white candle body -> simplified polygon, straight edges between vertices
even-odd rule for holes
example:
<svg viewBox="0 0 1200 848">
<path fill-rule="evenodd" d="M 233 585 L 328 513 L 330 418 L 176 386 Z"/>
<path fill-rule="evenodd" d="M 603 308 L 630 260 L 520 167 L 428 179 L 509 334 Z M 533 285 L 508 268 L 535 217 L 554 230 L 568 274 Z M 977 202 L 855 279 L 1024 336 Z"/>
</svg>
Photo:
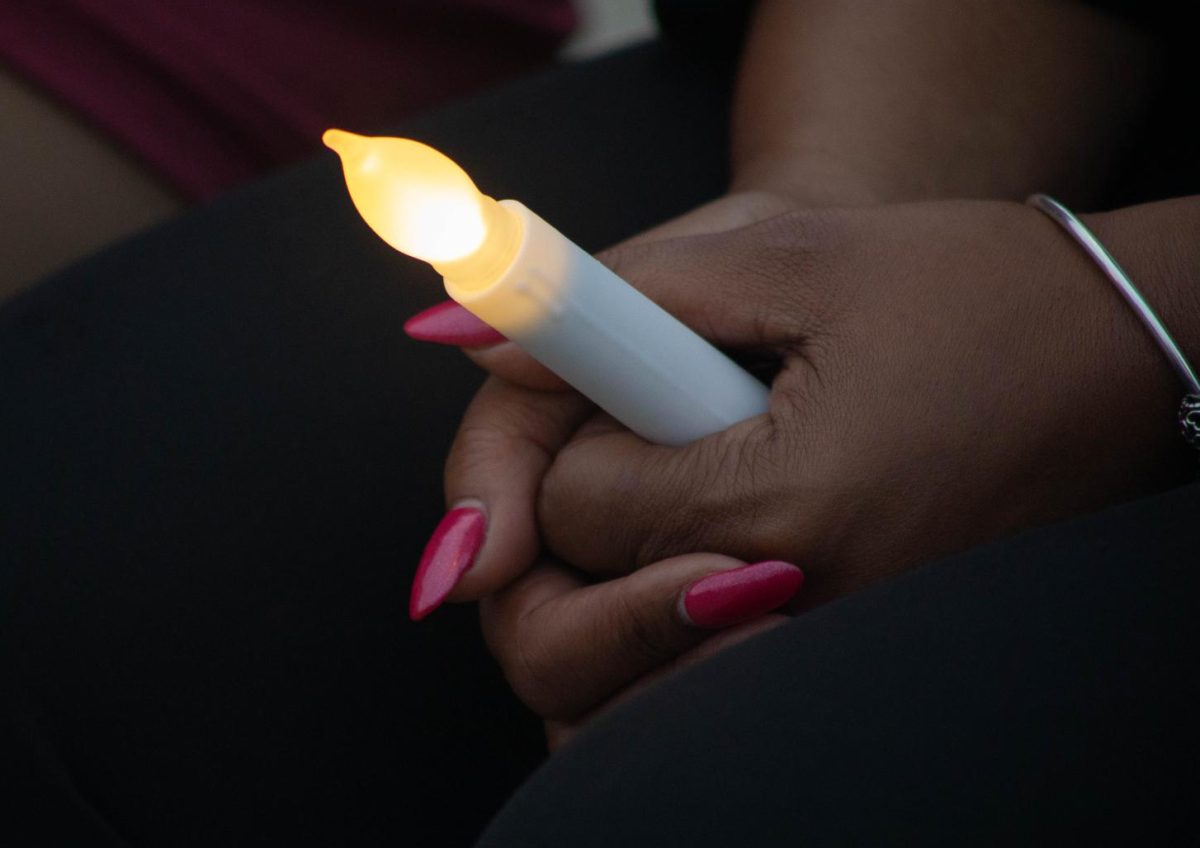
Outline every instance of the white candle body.
<svg viewBox="0 0 1200 848">
<path fill-rule="evenodd" d="M 721 352 L 518 202 L 508 199 L 500 203 L 521 220 L 522 238 L 515 258 L 499 278 L 485 286 L 461 286 L 447 278 L 446 290 L 457 302 L 510 339 L 638 435 L 657 444 L 682 445 L 768 411 L 768 389 Z"/>
</svg>

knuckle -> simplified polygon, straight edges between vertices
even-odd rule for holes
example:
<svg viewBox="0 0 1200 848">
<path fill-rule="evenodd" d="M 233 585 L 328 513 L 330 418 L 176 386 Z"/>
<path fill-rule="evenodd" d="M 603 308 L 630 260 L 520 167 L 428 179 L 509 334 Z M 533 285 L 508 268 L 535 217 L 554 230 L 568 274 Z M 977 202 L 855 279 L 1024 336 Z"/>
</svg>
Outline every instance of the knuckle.
<svg viewBox="0 0 1200 848">
<path fill-rule="evenodd" d="M 731 461 L 736 454 L 737 444 L 723 434 L 718 434 L 691 444 L 672 466 L 660 472 L 665 494 L 657 520 L 651 523 L 637 552 L 636 563 L 640 566 L 675 555 L 703 550 L 716 552 L 726 528 L 738 522 L 738 516 L 730 509 L 729 494 L 736 470 Z"/>
<path fill-rule="evenodd" d="M 574 443 L 564 449 L 542 479 L 536 503 L 538 523 L 547 547 L 558 556 L 575 566 L 590 572 L 614 574 L 628 571 L 636 524 L 626 512 L 635 494 L 644 484 L 643 477 L 632 470 L 626 470 L 607 478 L 603 493 L 590 488 L 573 459 Z"/>
<path fill-rule="evenodd" d="M 724 554 L 744 559 L 761 558 L 790 548 L 783 544 L 799 521 L 789 506 L 796 503 L 787 454 L 780 446 L 782 439 L 776 426 L 765 420 L 736 435 L 727 432 L 696 443 L 686 493 L 653 528 L 638 550 L 638 564 L 642 565 L 679 554 L 701 551 Z"/>
<path fill-rule="evenodd" d="M 637 568 L 684 553 L 709 550 L 709 541 L 713 528 L 714 516 L 705 504 L 696 499 L 688 498 L 663 511 L 662 517 L 650 523 L 642 538 L 636 543 L 632 565 Z"/>
<path fill-rule="evenodd" d="M 765 425 L 754 436 L 741 442 L 730 452 L 728 476 L 731 482 L 726 508 L 730 514 L 737 516 L 737 532 L 731 537 L 730 554 L 750 561 L 774 558 L 795 559 L 801 552 L 798 542 L 808 521 L 810 499 L 805 492 L 808 457 L 813 452 L 797 439 L 796 431 Z"/>
<path fill-rule="evenodd" d="M 548 419 L 554 420 L 561 399 L 558 395 L 507 383 L 495 377 L 490 377 L 482 386 L 471 401 L 460 427 L 460 435 L 468 429 L 477 434 L 483 431 L 490 431 L 499 436 L 514 439 L 525 439 L 544 430 Z"/>
<path fill-rule="evenodd" d="M 460 472 L 482 464 L 488 464 L 491 459 L 497 455 L 497 450 L 509 442 L 509 436 L 488 424 L 480 423 L 464 423 L 459 430 L 452 450 L 447 461 L 448 470 Z"/>
<path fill-rule="evenodd" d="M 535 409 L 531 404 L 516 402 L 502 413 L 498 412 L 487 416 L 470 416 L 460 425 L 446 463 L 446 475 L 448 480 L 462 479 L 472 474 L 480 474 L 482 469 L 493 469 L 498 465 L 514 467 L 548 463 L 553 453 L 552 447 L 545 440 L 545 428 L 538 416 L 544 416 L 544 410 Z"/>
<path fill-rule="evenodd" d="M 768 219 L 760 224 L 762 232 L 753 254 L 745 258 L 747 272 L 759 278 L 772 294 L 770 298 L 762 298 L 759 302 L 769 307 L 758 319 L 763 322 L 771 338 L 806 338 L 820 332 L 834 314 L 840 288 L 837 284 L 837 257 L 842 227 L 839 213 L 823 210 L 796 210 Z"/>
</svg>

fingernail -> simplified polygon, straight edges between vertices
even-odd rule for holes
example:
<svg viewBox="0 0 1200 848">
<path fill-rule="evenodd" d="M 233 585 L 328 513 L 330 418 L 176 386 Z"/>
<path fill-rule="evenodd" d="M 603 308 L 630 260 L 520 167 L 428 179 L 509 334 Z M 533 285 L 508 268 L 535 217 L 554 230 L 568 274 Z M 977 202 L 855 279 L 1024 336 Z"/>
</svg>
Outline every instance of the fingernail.
<svg viewBox="0 0 1200 848">
<path fill-rule="evenodd" d="M 698 627 L 709 629 L 718 629 L 752 620 L 783 605 L 795 595 L 803 583 L 804 574 L 797 566 L 781 561 L 766 561 L 708 575 L 688 588 L 681 599 L 681 612 L 685 620 Z"/>
<path fill-rule="evenodd" d="M 449 511 L 439 523 L 425 549 L 415 576 L 410 599 L 409 612 L 412 620 L 419 621 L 435 610 L 446 598 L 473 564 L 486 536 L 486 516 L 482 510 L 474 507 L 458 507 Z"/>
<path fill-rule="evenodd" d="M 423 311 L 408 319 L 404 325 L 404 330 L 412 339 L 440 344 L 472 348 L 487 347 L 506 341 L 505 337 L 454 301 L 448 300 Z"/>
</svg>

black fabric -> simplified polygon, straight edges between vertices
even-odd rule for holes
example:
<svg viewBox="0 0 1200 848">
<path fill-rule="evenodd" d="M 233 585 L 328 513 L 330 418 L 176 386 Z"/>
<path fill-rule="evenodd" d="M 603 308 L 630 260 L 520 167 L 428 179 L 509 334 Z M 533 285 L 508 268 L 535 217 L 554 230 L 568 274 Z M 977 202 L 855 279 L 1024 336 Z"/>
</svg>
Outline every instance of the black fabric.
<svg viewBox="0 0 1200 848">
<path fill-rule="evenodd" d="M 472 608 L 447 608 L 417 627 L 406 620 L 407 591 L 420 551 L 441 514 L 441 466 L 460 413 L 481 377 L 458 352 L 410 342 L 400 331 L 404 317 L 445 297 L 432 270 L 398 256 L 365 228 L 350 204 L 331 153 L 98 255 L 0 308 L 0 807 L 0 844 L 221 844 L 268 841 L 279 844 L 467 844 L 544 752 L 540 725 L 518 707 L 482 648 Z M 448 151 L 493 195 L 519 197 L 585 246 L 595 250 L 710 198 L 724 189 L 727 70 L 693 64 L 656 45 L 582 67 L 566 67 L 400 129 Z M 5 840 L 6 828 L 29 840 Z"/>
<path fill-rule="evenodd" d="M 758 0 L 655 0 L 654 7 L 662 31 L 668 37 L 711 43 L 720 40 L 739 40 Z M 1185 3 L 1156 0 L 1074 0 L 1134 23 L 1149 30 L 1175 34 L 1176 27 L 1189 23 L 1192 15 L 1191 8 Z"/>
<path fill-rule="evenodd" d="M 736 54 L 745 35 L 755 3 L 751 0 L 657 0 L 654 5 L 662 37 L 706 54 Z"/>
<path fill-rule="evenodd" d="M 614 713 L 567 747 L 519 791 L 481 841 L 483 846 L 744 845 L 762 846 L 917 845 L 1193 845 L 1200 836 L 1200 749 L 1195 718 L 1200 589 L 1196 532 L 1200 515 L 1200 487 L 1194 487 L 976 550 L 826 606 L 669 681 Z"/>
<path fill-rule="evenodd" d="M 440 465 L 459 413 L 480 377 L 456 352 L 409 343 L 399 331 L 402 318 L 441 297 L 433 274 L 378 243 L 352 211 L 330 155 L 108 250 L 0 307 L 0 838 L 6 845 L 261 844 L 468 844 L 543 756 L 539 725 L 514 702 L 480 646 L 472 609 L 448 607 L 417 627 L 403 616 L 408 585 L 420 549 L 440 514 Z M 832 605 L 630 703 L 538 772 L 495 822 L 486 845 L 759 844 L 1031 841 L 1049 845 L 1137 826 L 1184 831 L 1195 802 L 1195 743 L 1183 707 L 1193 679 L 1195 488 L 979 551 Z M 567 67 L 400 128 L 455 155 L 492 195 L 519 197 L 586 247 L 595 249 L 720 193 L 724 185 L 729 70 L 654 44 L 585 66 Z"/>
</svg>

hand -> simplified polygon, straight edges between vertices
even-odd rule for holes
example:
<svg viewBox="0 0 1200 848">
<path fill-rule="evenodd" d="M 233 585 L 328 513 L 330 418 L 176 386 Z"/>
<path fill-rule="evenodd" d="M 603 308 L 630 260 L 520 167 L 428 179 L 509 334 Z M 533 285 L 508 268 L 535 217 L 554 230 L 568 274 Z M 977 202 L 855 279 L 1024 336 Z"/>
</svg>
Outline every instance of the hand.
<svg viewBox="0 0 1200 848">
<path fill-rule="evenodd" d="M 490 380 L 468 411 L 447 467 L 449 501 L 473 498 L 487 505 L 488 539 L 451 598 L 480 598 L 507 585 L 535 559 L 541 541 L 566 563 L 594 574 L 615 575 L 680 553 L 708 550 L 750 561 L 778 558 L 802 564 L 810 577 L 809 602 L 844 592 L 929 558 L 1026 526 L 1098 507 L 1160 484 L 1177 458 L 1172 424 L 1177 392 L 1156 351 L 1106 281 L 1061 232 L 1037 211 L 1010 203 L 944 202 L 850 211 L 790 212 L 734 231 L 628 246 L 606 257 L 623 276 L 694 328 L 723 346 L 778 359 L 769 414 L 680 449 L 649 445 L 590 409 L 573 393 L 536 391 L 504 380 Z M 534 371 L 510 345 L 475 354 L 476 360 L 515 379 Z M 1106 215 L 1089 221 L 1105 238 Z"/>
<path fill-rule="evenodd" d="M 1040 496 L 1004 515 L 1001 499 L 1021 487 L 1020 478 L 997 480 L 995 501 L 983 502 L 992 480 L 969 480 L 972 462 L 957 462 L 972 437 L 1001 458 L 980 471 L 1002 470 L 1013 439 L 988 441 L 989 429 L 1006 429 L 1007 421 L 985 420 L 1012 400 L 1013 378 L 986 385 L 987 354 L 1021 346 L 994 321 L 969 321 L 958 329 L 997 332 L 981 345 L 964 344 L 979 371 L 967 370 L 963 391 L 984 384 L 978 414 L 961 414 L 962 397 L 926 397 L 929 388 L 954 391 L 954 382 L 916 386 L 904 362 L 923 369 L 919 331 L 891 357 L 886 344 L 904 310 L 938 309 L 936 284 L 909 303 L 862 300 L 885 314 L 876 335 L 872 315 L 855 316 L 854 290 L 885 280 L 889 250 L 875 250 L 871 230 L 882 225 L 845 226 L 844 216 L 798 215 L 723 237 L 626 248 L 613 255 L 627 277 L 720 342 L 776 354 L 781 365 L 771 416 L 676 453 L 642 445 L 600 418 L 589 420 L 591 406 L 506 343 L 471 353 L 496 375 L 479 395 L 459 435 L 446 477 L 449 500 L 478 499 L 487 513 L 488 535 L 427 600 L 480 598 L 527 569 L 541 547 L 534 516 L 540 512 L 550 543 L 605 574 L 639 565 L 657 549 L 697 550 L 705 539 L 734 548 L 791 550 L 823 568 L 828 595 L 937 551 L 1076 508 L 1084 498 L 1054 492 L 1055 473 L 1064 473 L 1098 435 L 1090 430 L 1034 490 Z M 956 19 L 933 7 L 933 27 L 920 6 L 901 13 L 901 28 L 877 19 L 870 38 L 862 38 L 859 10 L 838 18 L 835 3 L 794 14 L 791 3 L 764 3 L 747 51 L 733 130 L 735 187 L 740 192 L 647 236 L 660 239 L 735 229 L 800 205 L 849 205 L 937 196 L 1021 196 L 1036 188 L 1063 190 L 1094 181 L 1110 161 L 1148 78 L 1142 73 L 1093 83 L 1098 69 L 1141 67 L 1147 44 L 1086 11 L 1030 6 L 1007 16 L 1005 45 L 1019 44 L 1017 65 L 996 73 L 994 9 Z M 928 220 L 907 234 L 920 245 L 889 244 L 920 275 L 920 250 L 957 235 Z M 520 655 L 510 619 L 488 611 L 499 598 L 482 604 L 490 644 L 502 660 Z M 567 627 L 545 628 L 545 656 L 573 656 L 587 634 Z M 947 527 L 939 529 L 938 468 L 921 465 L 932 452 L 972 497 L 956 502 L 951 485 L 944 492 Z M 1145 465 L 1128 456 L 1125 479 L 1117 471 L 1091 494 L 1096 502 L 1138 484 Z M 1068 30 L 1081 46 L 1067 68 L 1047 32 Z M 932 335 L 927 353 L 936 365 L 965 340 Z M 853 74 L 819 74 L 822 50 L 852 65 Z M 938 414 L 945 428 L 983 426 L 948 439 L 944 454 L 935 450 Z M 621 596 L 592 590 L 618 586 L 638 575 L 576 590 L 599 604 Z M 1041 133 L 1029 132 L 1028 114 L 1065 116 Z M 1076 292 L 1064 277 L 1055 293 L 1060 319 Z M 1075 86 L 1043 87 L 1042 60 Z M 944 332 L 973 306 L 951 297 Z M 760 301 L 741 301 L 740 285 L 756 278 L 780 285 L 747 287 Z M 1079 290 L 1099 282 L 1065 261 Z M 1079 89 L 1115 93 L 1080 107 Z M 920 494 L 909 521 L 902 500 L 908 486 Z M 974 270 L 941 267 L 943 286 Z M 571 679 L 580 667 L 571 663 L 544 680 Z M 808 320 L 782 311 L 796 305 L 815 307 Z M 1030 442 L 1053 445 L 1061 430 L 1051 430 Z M 696 291 L 707 279 L 719 284 L 711 299 Z M 1117 405 L 1126 413 L 1152 386 Z M 1124 421 L 1110 440 L 1138 430 Z M 1126 327 L 1111 342 L 1133 344 Z M 1143 349 L 1124 373 L 1146 364 Z M 1078 405 L 1075 424 L 1086 422 L 1086 404 Z M 973 510 L 992 519 L 971 527 Z M 952 18 L 968 31 L 944 32 Z M 639 473 L 676 475 L 642 482 Z M 798 98 L 775 96 L 798 85 Z M 725 259 L 705 269 L 702 256 Z M 732 322 L 718 314 L 728 303 Z M 991 257 L 1002 262 L 1004 244 Z"/>
<path fill-rule="evenodd" d="M 551 747 L 557 746 L 595 711 L 619 693 L 622 697 L 681 665 L 685 665 L 786 620 L 784 616 L 767 614 L 790 600 L 804 580 L 800 570 L 786 563 L 768 562 L 749 565 L 720 555 L 694 554 L 655 563 L 625 577 L 591 585 L 576 572 L 544 562 L 501 591 L 481 601 L 481 618 L 486 639 L 517 696 L 547 721 Z"/>
<path fill-rule="evenodd" d="M 657 563 L 628 576 L 590 585 L 579 573 L 545 562 L 479 603 L 484 636 L 516 694 L 545 720 L 551 750 L 562 744 L 601 707 L 623 699 L 680 666 L 691 664 L 787 619 L 770 613 L 794 597 L 804 579 L 801 570 L 780 561 L 746 565 L 719 555 L 695 554 Z M 475 408 L 495 398 L 495 409 L 520 417 L 527 398 L 532 415 L 509 430 L 486 427 L 466 439 L 480 454 L 473 473 L 488 480 L 487 462 L 496 457 L 524 473 L 506 482 L 529 497 L 503 498 L 499 503 L 500 513 L 489 516 L 487 503 L 473 498 L 457 504 L 438 528 L 418 570 L 410 610 L 414 619 L 422 618 L 438 606 L 484 549 L 506 549 L 512 557 L 536 556 L 537 541 L 528 504 L 547 455 L 537 434 L 568 433 L 591 407 L 555 376 L 462 309 L 448 302 L 405 323 L 413 337 L 460 345 L 485 368 L 514 378 L 511 384 L 493 377 L 480 392 Z M 715 202 L 639 236 L 629 244 L 731 229 L 790 208 L 788 200 L 755 191 Z M 485 544 L 480 531 L 484 522 L 490 527 Z M 470 425 L 465 421 L 458 437 L 461 442 Z"/>
</svg>

